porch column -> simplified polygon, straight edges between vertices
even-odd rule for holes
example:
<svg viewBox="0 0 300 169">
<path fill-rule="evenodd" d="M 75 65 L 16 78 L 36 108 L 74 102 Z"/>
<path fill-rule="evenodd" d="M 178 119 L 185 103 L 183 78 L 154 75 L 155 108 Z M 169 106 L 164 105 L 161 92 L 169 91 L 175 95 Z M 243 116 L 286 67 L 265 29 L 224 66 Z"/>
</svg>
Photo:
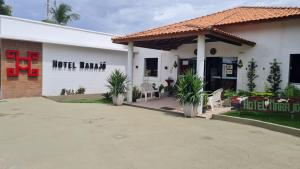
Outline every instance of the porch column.
<svg viewBox="0 0 300 169">
<path fill-rule="evenodd" d="M 205 36 L 203 35 L 198 35 L 197 42 L 197 74 L 203 81 L 204 79 L 204 71 L 205 55 Z M 198 113 L 202 114 L 203 110 L 203 99 L 202 97 L 200 104 L 198 108 Z"/>
<path fill-rule="evenodd" d="M 133 61 L 134 47 L 133 42 L 129 42 L 128 45 L 128 56 L 127 71 L 128 83 L 127 100 L 128 103 L 132 103 L 132 96 L 133 80 Z"/>
</svg>

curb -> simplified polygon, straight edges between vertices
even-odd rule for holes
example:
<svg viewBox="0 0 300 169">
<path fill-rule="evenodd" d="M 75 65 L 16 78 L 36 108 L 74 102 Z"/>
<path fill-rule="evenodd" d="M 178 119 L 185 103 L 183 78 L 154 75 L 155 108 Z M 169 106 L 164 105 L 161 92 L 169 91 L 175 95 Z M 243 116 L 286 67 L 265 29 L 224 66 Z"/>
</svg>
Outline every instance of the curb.
<svg viewBox="0 0 300 169">
<path fill-rule="evenodd" d="M 185 117 L 184 114 L 176 111 L 169 110 L 159 109 L 147 107 L 139 106 L 140 105 L 135 105 L 127 103 L 123 103 L 123 105 L 133 107 L 144 109 L 156 111 L 161 112 L 173 114 L 177 114 L 176 115 L 181 117 Z M 194 117 L 197 118 L 202 118 L 203 120 L 203 117 L 199 116 Z"/>
<path fill-rule="evenodd" d="M 149 110 L 158 111 L 169 113 L 177 113 L 175 111 L 160 109 L 153 108 L 147 107 L 146 107 L 135 105 L 128 103 L 123 103 L 123 105 L 134 107 L 139 108 L 145 109 Z"/>
<path fill-rule="evenodd" d="M 213 115 L 212 119 L 215 120 L 219 120 L 236 123 L 241 124 L 249 125 L 259 127 L 270 130 L 278 132 L 283 133 L 294 136 L 299 137 L 300 137 L 300 129 L 285 126 L 261 121 L 257 120 L 242 118 L 229 116 L 223 115 Z"/>
</svg>

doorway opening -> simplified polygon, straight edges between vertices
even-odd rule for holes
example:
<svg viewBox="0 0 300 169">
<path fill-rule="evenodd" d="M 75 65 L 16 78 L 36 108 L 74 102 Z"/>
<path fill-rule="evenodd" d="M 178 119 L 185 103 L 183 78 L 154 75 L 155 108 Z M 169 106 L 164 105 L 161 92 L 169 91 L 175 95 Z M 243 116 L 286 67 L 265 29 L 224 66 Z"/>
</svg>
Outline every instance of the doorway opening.
<svg viewBox="0 0 300 169">
<path fill-rule="evenodd" d="M 207 91 L 214 91 L 220 88 L 236 90 L 237 78 L 237 57 L 206 57 L 205 64 L 205 85 L 204 89 Z M 196 72 L 197 66 L 197 62 L 196 58 L 192 58 L 190 59 L 180 59 L 179 62 L 179 75 L 180 75 L 184 74 L 187 70 L 191 70 L 195 72 Z"/>
</svg>

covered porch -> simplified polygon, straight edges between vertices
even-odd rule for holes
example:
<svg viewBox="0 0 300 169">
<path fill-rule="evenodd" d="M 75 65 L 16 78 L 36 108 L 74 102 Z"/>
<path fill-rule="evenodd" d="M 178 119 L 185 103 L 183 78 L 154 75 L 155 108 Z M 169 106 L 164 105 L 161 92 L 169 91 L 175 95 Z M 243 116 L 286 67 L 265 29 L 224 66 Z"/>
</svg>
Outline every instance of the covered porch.
<svg viewBox="0 0 300 169">
<path fill-rule="evenodd" d="M 137 101 L 137 102 L 128 103 L 126 104 L 132 106 L 137 107 L 144 108 L 152 110 L 163 111 L 169 114 L 171 114 L 175 116 L 184 116 L 182 107 L 179 103 L 176 97 L 161 97 L 160 99 L 154 98 L 156 99 L 151 99 L 146 102 L 145 103 L 143 99 Z M 228 107 L 218 107 L 212 111 L 212 109 L 208 109 L 205 113 L 198 114 L 198 117 L 207 119 L 211 119 L 213 114 L 221 114 L 227 112 L 232 108 Z"/>
<path fill-rule="evenodd" d="M 226 76 L 226 71 L 221 71 L 214 75 L 211 74 L 210 69 L 216 63 L 218 59 L 210 59 L 213 58 L 222 58 L 222 52 L 215 56 L 211 56 L 216 54 L 215 48 L 211 47 L 209 51 L 208 51 L 207 47 L 211 44 L 219 43 L 219 45 L 224 45 L 223 48 L 226 48 L 228 45 L 236 49 L 246 50 L 255 46 L 255 43 L 226 32 L 216 28 L 205 28 L 190 26 L 185 26 L 184 31 L 177 31 L 169 33 L 158 33 L 156 34 L 144 32 L 145 33 L 135 35 L 135 34 L 123 37 L 118 37 L 113 39 L 113 42 L 128 45 L 128 63 L 127 74 L 130 82 L 128 88 L 129 90 L 127 98 L 128 103 L 136 106 L 159 109 L 169 109 L 175 112 L 182 112 L 182 108 L 174 97 L 163 97 L 158 100 L 150 100 L 146 102 L 140 101 L 142 102 L 132 103 L 133 70 L 134 47 L 140 47 L 154 49 L 171 52 L 175 56 L 179 56 L 178 49 L 185 45 L 188 46 L 195 46 L 195 49 L 191 48 L 186 51 L 187 52 L 194 53 L 195 57 L 191 56 L 188 58 L 178 58 L 179 68 L 177 71 L 177 76 L 184 73 L 185 69 L 193 69 L 201 79 L 208 82 L 209 86 L 206 86 L 204 90 L 212 91 L 218 88 L 224 87 L 225 80 L 232 81 L 237 80 L 236 73 L 233 72 L 237 70 L 236 66 L 238 61 L 238 55 L 230 57 L 234 59 L 235 67 L 233 66 L 233 62 L 229 64 L 228 68 L 231 69 L 227 73 L 234 76 Z M 219 59 L 217 67 L 224 66 L 223 61 Z M 201 103 L 198 112 L 202 115 L 202 105 Z M 189 63 L 185 62 L 187 60 L 191 61 Z M 219 82 L 219 86 L 215 84 Z M 206 56 L 211 55 L 210 58 Z M 220 111 L 215 109 L 216 112 Z M 174 86 L 176 79 L 173 84 Z"/>
</svg>

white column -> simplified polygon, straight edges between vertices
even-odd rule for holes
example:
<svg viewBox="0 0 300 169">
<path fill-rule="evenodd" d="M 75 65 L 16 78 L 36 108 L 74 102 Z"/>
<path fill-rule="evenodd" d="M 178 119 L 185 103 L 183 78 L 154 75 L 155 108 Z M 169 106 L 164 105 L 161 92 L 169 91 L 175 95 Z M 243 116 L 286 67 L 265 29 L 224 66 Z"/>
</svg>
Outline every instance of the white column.
<svg viewBox="0 0 300 169">
<path fill-rule="evenodd" d="M 205 56 L 205 36 L 203 35 L 199 35 L 197 39 L 197 74 L 203 81 L 204 79 L 204 72 Z M 203 110 L 203 97 L 198 108 L 198 113 L 202 114 Z"/>
<path fill-rule="evenodd" d="M 127 101 L 129 103 L 133 102 L 132 101 L 132 96 L 133 80 L 133 61 L 134 47 L 133 42 L 129 42 L 128 45 L 128 57 L 127 70 L 128 84 Z"/>
</svg>

